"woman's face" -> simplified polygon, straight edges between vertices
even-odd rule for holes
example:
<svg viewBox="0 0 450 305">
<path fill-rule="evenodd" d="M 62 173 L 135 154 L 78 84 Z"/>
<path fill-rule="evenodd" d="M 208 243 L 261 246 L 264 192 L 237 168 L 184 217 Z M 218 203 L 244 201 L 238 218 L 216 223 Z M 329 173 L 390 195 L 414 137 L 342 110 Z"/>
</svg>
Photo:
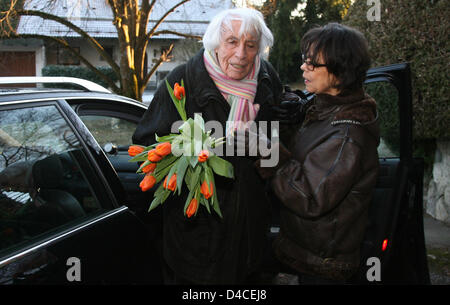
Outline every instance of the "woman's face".
<svg viewBox="0 0 450 305">
<path fill-rule="evenodd" d="M 335 76 L 327 71 L 327 67 L 323 66 L 318 66 L 314 67 L 311 63 L 310 59 L 306 58 L 300 67 L 303 72 L 303 76 L 305 84 L 305 89 L 309 92 L 317 94 L 324 94 L 335 95 L 339 94 L 339 90 L 338 90 L 332 86 L 335 82 Z M 322 56 L 318 56 L 318 62 L 314 64 L 322 65 L 324 64 Z"/>
<path fill-rule="evenodd" d="M 232 29 L 228 29 L 227 27 L 222 27 L 221 39 L 218 48 L 215 50 L 219 64 L 223 72 L 229 77 L 235 80 L 240 80 L 246 77 L 252 69 L 256 55 L 258 54 L 259 48 L 259 42 L 257 38 L 250 33 L 245 33 L 239 37 L 239 32 L 242 21 L 236 20 L 231 21 Z"/>
</svg>

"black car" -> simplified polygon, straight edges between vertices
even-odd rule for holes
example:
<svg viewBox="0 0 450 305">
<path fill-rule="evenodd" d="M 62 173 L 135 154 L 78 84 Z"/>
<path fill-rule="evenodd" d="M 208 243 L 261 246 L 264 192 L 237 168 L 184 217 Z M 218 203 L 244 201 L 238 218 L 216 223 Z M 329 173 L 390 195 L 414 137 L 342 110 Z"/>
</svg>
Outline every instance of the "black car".
<svg viewBox="0 0 450 305">
<path fill-rule="evenodd" d="M 127 150 L 131 142 L 131 136 L 146 107 L 141 103 L 109 93 L 86 82 L 84 90 L 7 90 L 0 97 L 0 283 L 162 283 L 160 247 L 161 217 L 159 208 L 147 213 L 152 195 L 151 191 L 142 193 L 138 185 L 143 176 L 136 174 L 137 164 L 129 162 Z M 352 281 L 359 284 L 378 283 L 429 283 L 423 227 L 422 196 L 423 161 L 412 157 L 412 106 L 409 64 L 398 64 L 372 69 L 367 74 L 366 91 L 377 100 L 380 108 L 379 118 L 384 131 L 382 143 L 379 148 L 380 168 L 377 184 L 370 210 L 370 220 L 361 251 L 361 269 Z M 275 212 L 268 236 L 272 239 L 278 232 L 278 218 Z M 268 255 L 267 270 L 274 273 L 281 271 L 272 269 L 277 266 Z"/>
<path fill-rule="evenodd" d="M 126 192 L 116 172 L 98 143 L 68 103 L 72 101 L 87 104 L 91 101 L 101 101 L 110 109 L 114 109 L 114 102 L 123 106 L 130 103 L 142 112 L 146 109 L 136 102 L 105 92 L 93 84 L 82 84 L 88 87 L 84 90 L 22 89 L 4 89 L 0 95 L 0 283 L 81 283 L 85 284 L 98 283 L 112 284 L 119 283 L 161 283 L 160 258 L 156 244 L 146 225 L 127 204 Z M 27 79 L 9 79 L 2 82 L 28 82 Z M 78 111 L 86 107 L 73 105 Z M 127 178 L 121 173 L 120 177 L 126 182 Z"/>
</svg>

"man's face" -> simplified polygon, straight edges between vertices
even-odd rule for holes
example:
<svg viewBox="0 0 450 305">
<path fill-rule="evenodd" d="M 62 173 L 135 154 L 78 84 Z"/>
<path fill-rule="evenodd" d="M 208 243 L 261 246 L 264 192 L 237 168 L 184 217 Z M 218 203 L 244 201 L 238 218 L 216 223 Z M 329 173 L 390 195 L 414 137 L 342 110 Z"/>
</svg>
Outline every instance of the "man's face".
<svg viewBox="0 0 450 305">
<path fill-rule="evenodd" d="M 232 28 L 231 30 L 225 27 L 222 27 L 222 32 L 219 46 L 216 50 L 218 61 L 222 71 L 230 78 L 236 80 L 240 80 L 246 77 L 253 67 L 255 57 L 258 53 L 259 49 L 259 42 L 255 36 L 250 33 L 245 33 L 239 37 L 239 32 L 242 21 L 236 20 L 231 21 Z"/>
</svg>

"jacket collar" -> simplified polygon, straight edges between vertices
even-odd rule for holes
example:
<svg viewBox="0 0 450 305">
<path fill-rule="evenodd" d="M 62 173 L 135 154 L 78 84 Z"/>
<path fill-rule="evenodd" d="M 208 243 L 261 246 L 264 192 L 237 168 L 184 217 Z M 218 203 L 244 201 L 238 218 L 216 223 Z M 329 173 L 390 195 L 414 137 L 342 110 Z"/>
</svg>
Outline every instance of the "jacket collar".
<svg viewBox="0 0 450 305">
<path fill-rule="evenodd" d="M 361 87 L 361 89 L 345 95 L 338 95 L 334 96 L 326 94 L 317 94 L 317 104 L 323 107 L 334 106 L 349 104 L 351 104 L 361 100 L 364 99 L 365 94 L 363 89 Z"/>
<path fill-rule="evenodd" d="M 308 116 L 310 120 L 323 120 L 331 116 L 335 120 L 346 120 L 357 121 L 361 123 L 365 123 L 373 121 L 377 115 L 375 100 L 365 93 L 363 89 L 361 89 L 346 95 L 340 95 L 334 96 L 326 94 L 317 94 L 314 104 L 308 109 Z"/>
</svg>

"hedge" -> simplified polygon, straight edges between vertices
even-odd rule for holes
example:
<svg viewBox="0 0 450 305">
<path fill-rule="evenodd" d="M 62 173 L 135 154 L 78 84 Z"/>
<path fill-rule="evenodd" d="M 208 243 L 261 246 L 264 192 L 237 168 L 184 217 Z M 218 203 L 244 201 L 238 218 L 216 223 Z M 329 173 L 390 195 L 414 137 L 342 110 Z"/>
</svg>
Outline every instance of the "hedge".
<svg viewBox="0 0 450 305">
<path fill-rule="evenodd" d="M 79 66 L 48 65 L 42 69 L 42 76 L 59 76 L 80 78 L 94 82 L 108 89 L 109 85 L 95 73 L 87 67 Z M 110 67 L 97 67 L 98 70 L 105 74 L 115 82 L 119 81 L 118 80 L 117 76 Z M 54 85 L 46 84 L 46 87 L 54 87 L 70 89 L 80 89 L 76 86 L 72 85 Z"/>
<path fill-rule="evenodd" d="M 401 62 L 407 62 L 411 63 L 413 95 L 413 118 L 414 126 L 413 133 L 416 140 L 441 139 L 445 140 L 450 139 L 450 130 L 448 126 L 450 122 L 450 79 L 449 75 L 450 51 L 450 43 L 448 32 L 450 25 L 450 6 L 446 0 L 381 0 L 381 21 L 368 21 L 367 12 L 372 5 L 367 5 L 366 1 L 359 0 L 354 2 L 343 23 L 357 28 L 363 32 L 368 40 L 374 66 L 386 65 Z"/>
</svg>

